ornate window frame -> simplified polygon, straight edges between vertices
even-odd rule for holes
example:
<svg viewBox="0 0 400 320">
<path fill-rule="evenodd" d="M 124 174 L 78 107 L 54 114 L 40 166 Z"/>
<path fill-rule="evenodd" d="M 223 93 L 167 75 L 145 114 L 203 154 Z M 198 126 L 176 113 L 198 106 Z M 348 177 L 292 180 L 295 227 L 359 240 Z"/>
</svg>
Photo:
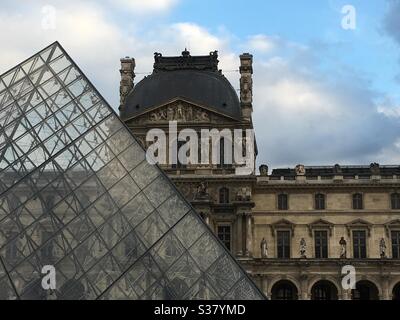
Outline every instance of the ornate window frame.
<svg viewBox="0 0 400 320">
<path fill-rule="evenodd" d="M 312 238 L 315 230 L 323 230 L 328 231 L 329 237 L 331 237 L 333 232 L 333 228 L 334 224 L 322 219 L 319 219 L 307 225 L 309 232 L 309 234 Z"/>
</svg>

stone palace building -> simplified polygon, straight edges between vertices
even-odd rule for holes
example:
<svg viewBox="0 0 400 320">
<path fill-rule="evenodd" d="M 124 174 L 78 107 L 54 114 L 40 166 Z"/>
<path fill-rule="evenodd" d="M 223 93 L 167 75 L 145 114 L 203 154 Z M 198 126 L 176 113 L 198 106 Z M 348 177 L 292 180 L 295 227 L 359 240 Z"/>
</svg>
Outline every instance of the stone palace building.
<svg viewBox="0 0 400 320">
<path fill-rule="evenodd" d="M 218 165 L 169 164 L 161 166 L 184 195 L 228 249 L 235 255 L 245 269 L 268 298 L 285 300 L 298 299 L 328 300 L 333 299 L 400 299 L 400 166 L 385 166 L 375 163 L 368 165 L 297 166 L 293 168 L 274 169 L 270 171 L 267 165 L 259 166 L 260 175 L 235 175 L 235 165 L 225 163 L 222 155 Z M 149 146 L 145 134 L 152 128 L 168 129 L 168 122 L 175 120 L 178 124 L 178 129 L 191 128 L 198 132 L 202 129 L 253 129 L 252 114 L 253 109 L 252 92 L 253 56 L 247 53 L 240 55 L 240 96 L 218 68 L 218 55 L 215 51 L 205 56 L 193 56 L 185 49 L 181 56 L 165 57 L 156 52 L 153 72 L 135 85 L 135 60 L 128 57 L 121 59 L 120 116 L 145 147 Z M 342 267 L 352 265 L 356 272 L 356 288 L 352 290 L 342 288 Z M 265 152 L 256 148 L 254 153 Z"/>
</svg>

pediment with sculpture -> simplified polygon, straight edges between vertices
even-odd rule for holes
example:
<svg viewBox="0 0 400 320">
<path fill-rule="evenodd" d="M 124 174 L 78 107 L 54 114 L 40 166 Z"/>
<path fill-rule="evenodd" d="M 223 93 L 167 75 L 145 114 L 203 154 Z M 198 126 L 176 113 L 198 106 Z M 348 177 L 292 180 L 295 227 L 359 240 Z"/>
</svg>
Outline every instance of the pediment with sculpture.
<svg viewBox="0 0 400 320">
<path fill-rule="evenodd" d="M 150 109 L 146 112 L 128 121 L 129 124 L 149 124 L 153 125 L 157 123 L 167 123 L 170 121 L 174 121 L 188 123 L 223 123 L 236 121 L 230 117 L 212 111 L 207 108 L 182 100 L 176 100 L 161 106 Z"/>
</svg>

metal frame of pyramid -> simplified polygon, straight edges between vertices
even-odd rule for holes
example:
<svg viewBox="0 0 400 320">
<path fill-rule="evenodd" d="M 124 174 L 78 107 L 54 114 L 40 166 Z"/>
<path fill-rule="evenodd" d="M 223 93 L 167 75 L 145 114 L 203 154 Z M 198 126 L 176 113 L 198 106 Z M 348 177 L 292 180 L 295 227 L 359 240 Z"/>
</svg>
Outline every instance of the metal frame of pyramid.
<svg viewBox="0 0 400 320">
<path fill-rule="evenodd" d="M 57 41 L 0 77 L 0 299 L 261 299 L 265 298 L 238 263 L 183 197 L 159 167 L 148 163 L 145 158 L 145 152 L 133 135 Z M 42 269 L 44 265 L 55 266 L 57 287 L 53 290 L 44 290 L 42 284 Z"/>
</svg>

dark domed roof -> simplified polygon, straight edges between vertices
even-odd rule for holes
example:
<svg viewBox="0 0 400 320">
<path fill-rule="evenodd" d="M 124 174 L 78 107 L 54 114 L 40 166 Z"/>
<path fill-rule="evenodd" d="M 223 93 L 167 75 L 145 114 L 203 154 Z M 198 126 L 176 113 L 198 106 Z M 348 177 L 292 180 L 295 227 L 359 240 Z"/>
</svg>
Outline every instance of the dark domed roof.
<svg viewBox="0 0 400 320">
<path fill-rule="evenodd" d="M 120 115 L 123 120 L 126 120 L 149 109 L 166 103 L 177 98 L 181 98 L 187 101 L 212 109 L 218 112 L 239 120 L 241 115 L 240 102 L 237 94 L 231 84 L 217 69 L 218 61 L 216 52 L 210 53 L 210 56 L 190 56 L 188 52 L 184 51 L 181 57 L 163 57 L 156 52 L 155 59 L 154 70 L 152 74 L 146 77 L 138 83 L 127 97 L 124 105 L 120 111 Z"/>
</svg>

